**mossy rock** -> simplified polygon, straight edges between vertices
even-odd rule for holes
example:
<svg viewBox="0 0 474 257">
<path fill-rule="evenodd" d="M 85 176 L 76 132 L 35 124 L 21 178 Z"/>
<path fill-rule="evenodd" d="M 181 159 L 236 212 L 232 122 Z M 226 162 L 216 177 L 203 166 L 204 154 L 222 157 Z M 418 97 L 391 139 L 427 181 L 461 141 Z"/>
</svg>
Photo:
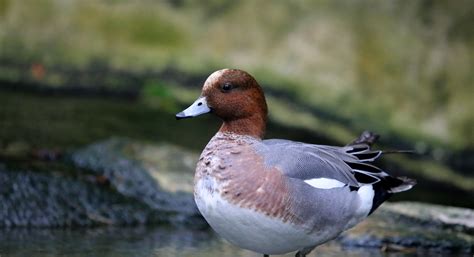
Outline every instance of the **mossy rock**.
<svg viewBox="0 0 474 257">
<path fill-rule="evenodd" d="M 420 251 L 424 250 L 433 251 L 444 251 L 464 253 L 466 254 L 474 252 L 474 211 L 470 209 L 411 202 L 401 202 L 397 203 L 386 203 L 366 220 L 340 237 L 340 242 L 345 246 L 354 247 L 376 247 L 388 250 L 407 251 Z"/>
<path fill-rule="evenodd" d="M 181 174 L 186 173 L 189 178 L 184 180 L 192 184 L 192 175 L 190 168 L 194 155 L 178 148 L 165 144 L 153 146 L 125 139 L 109 139 L 86 147 L 71 154 L 70 158 L 74 166 L 87 170 L 104 179 L 115 190 L 122 195 L 133 199 L 144 204 L 153 210 L 170 212 L 174 213 L 174 222 L 183 223 L 199 227 L 206 226 L 195 205 L 191 191 L 178 190 L 171 181 L 180 181 L 175 178 L 167 180 L 167 174 L 177 173 Z M 143 149 L 153 149 L 152 155 L 148 154 L 149 163 L 143 162 Z M 188 160 L 188 165 L 182 165 L 183 160 Z M 188 189 L 193 187 L 188 185 Z"/>
<path fill-rule="evenodd" d="M 195 156 L 170 145 L 154 145 L 152 153 L 160 154 L 148 156 L 149 160 L 153 159 L 154 165 L 148 164 L 135 158 L 134 153 L 143 153 L 139 149 L 152 147 L 125 139 L 110 139 L 87 146 L 71 153 L 66 153 L 62 159 L 49 162 L 41 166 L 41 171 L 34 166 L 30 169 L 13 168 L 0 164 L 0 227 L 55 227 L 117 225 L 161 224 L 197 229 L 208 228 L 207 224 L 197 210 L 191 192 L 176 189 L 182 186 L 174 186 L 175 190 L 171 190 L 169 181 L 166 177 L 171 167 L 175 171 L 189 173 L 184 177 L 189 177 L 187 188 L 192 188 L 192 171 L 172 157 L 179 153 L 179 160 L 188 159 L 188 167 L 194 166 L 191 161 Z M 160 185 L 164 178 L 165 188 Z M 154 178 L 161 177 L 162 181 Z"/>
</svg>

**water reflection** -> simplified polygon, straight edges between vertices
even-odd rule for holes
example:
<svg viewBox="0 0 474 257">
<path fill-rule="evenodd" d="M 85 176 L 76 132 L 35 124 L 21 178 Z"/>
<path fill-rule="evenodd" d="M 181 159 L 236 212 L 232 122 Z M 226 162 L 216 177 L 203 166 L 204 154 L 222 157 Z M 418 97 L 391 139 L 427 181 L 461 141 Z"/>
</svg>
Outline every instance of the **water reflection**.
<svg viewBox="0 0 474 257">
<path fill-rule="evenodd" d="M 0 231 L 0 257 L 30 256 L 41 257 L 59 256 L 78 257 L 92 256 L 109 257 L 118 257 L 133 256 L 137 257 L 154 256 L 166 257 L 171 256 L 188 256 L 207 257 L 212 256 L 229 257 L 233 256 L 250 257 L 256 257 L 261 255 L 232 246 L 209 231 L 193 231 L 181 229 L 139 227 L 141 228 L 112 228 L 81 229 L 13 229 Z M 327 257 L 343 256 L 348 257 L 394 257 L 427 256 L 427 253 L 405 252 L 382 252 L 378 249 L 344 249 L 334 242 L 320 247 L 310 256 Z M 447 255 L 432 253 L 428 256 L 445 256 Z M 286 256 L 293 256 L 293 254 L 287 254 Z"/>
</svg>

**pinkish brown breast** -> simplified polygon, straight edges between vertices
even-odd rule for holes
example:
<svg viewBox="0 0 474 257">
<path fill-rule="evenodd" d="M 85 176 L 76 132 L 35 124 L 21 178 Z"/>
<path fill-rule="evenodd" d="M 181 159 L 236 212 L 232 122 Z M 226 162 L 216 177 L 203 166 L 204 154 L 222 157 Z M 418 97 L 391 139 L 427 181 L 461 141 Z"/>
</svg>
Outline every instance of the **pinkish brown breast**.
<svg viewBox="0 0 474 257">
<path fill-rule="evenodd" d="M 254 210 L 269 216 L 277 218 L 285 222 L 298 223 L 302 222 L 292 210 L 288 184 L 286 182 L 281 172 L 274 167 L 267 167 L 264 163 L 262 156 L 258 155 L 254 148 L 255 144 L 261 144 L 261 140 L 251 137 L 238 135 L 230 133 L 217 133 L 208 144 L 202 153 L 197 165 L 195 176 L 195 184 L 200 180 L 208 176 L 216 182 L 217 186 L 208 188 L 212 193 L 216 193 L 233 205 Z"/>
</svg>

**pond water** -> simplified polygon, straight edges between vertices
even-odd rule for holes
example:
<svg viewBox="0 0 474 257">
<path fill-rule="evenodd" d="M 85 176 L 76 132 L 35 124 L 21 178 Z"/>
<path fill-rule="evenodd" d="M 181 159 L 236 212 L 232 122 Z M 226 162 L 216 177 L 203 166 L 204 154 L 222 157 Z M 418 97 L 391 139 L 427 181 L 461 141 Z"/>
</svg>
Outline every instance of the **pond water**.
<svg viewBox="0 0 474 257">
<path fill-rule="evenodd" d="M 145 227 L 135 228 L 110 228 L 78 229 L 20 229 L 0 230 L 0 257 L 22 257 L 26 256 L 45 257 L 59 256 L 78 257 L 91 257 L 95 256 L 106 257 L 124 257 L 132 256 L 136 257 L 155 256 L 165 257 L 172 256 L 212 256 L 229 257 L 233 256 L 250 257 L 257 257 L 262 255 L 249 251 L 240 249 L 229 244 L 210 231 L 194 231 L 182 229 L 158 228 L 149 228 Z M 344 248 L 334 241 L 317 248 L 310 256 L 327 257 L 343 256 L 348 257 L 398 257 L 421 256 L 458 256 L 444 253 L 407 251 L 403 252 L 383 252 L 378 249 L 364 248 Z M 294 256 L 293 253 L 281 256 Z"/>
</svg>

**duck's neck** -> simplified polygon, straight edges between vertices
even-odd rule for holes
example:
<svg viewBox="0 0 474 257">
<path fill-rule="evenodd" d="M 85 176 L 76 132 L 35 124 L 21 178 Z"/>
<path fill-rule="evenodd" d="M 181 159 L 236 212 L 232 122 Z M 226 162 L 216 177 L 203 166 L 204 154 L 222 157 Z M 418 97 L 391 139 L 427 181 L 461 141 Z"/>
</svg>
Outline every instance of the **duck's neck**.
<svg viewBox="0 0 474 257">
<path fill-rule="evenodd" d="M 248 117 L 240 119 L 225 120 L 220 129 L 219 132 L 235 133 L 235 134 L 251 136 L 260 139 L 262 139 L 265 133 L 266 127 L 266 116 L 258 115 L 256 113 Z"/>
</svg>

